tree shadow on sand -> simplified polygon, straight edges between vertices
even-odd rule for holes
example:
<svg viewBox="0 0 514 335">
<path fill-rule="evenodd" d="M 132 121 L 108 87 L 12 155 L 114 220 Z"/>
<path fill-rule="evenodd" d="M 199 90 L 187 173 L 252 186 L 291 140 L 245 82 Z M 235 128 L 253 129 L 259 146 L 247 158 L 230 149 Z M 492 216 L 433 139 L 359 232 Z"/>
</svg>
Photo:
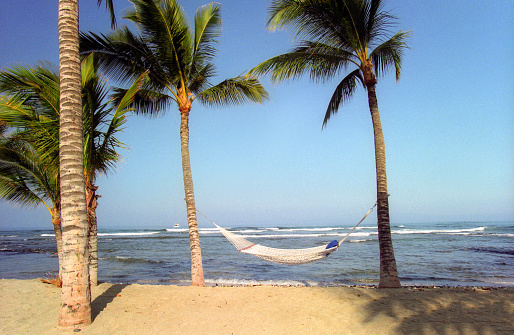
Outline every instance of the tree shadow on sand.
<svg viewBox="0 0 514 335">
<path fill-rule="evenodd" d="M 514 290 L 504 289 L 498 289 L 493 292 L 487 292 L 488 290 L 472 288 L 404 288 L 400 289 L 389 289 L 379 290 L 382 296 L 375 299 L 365 306 L 366 318 L 364 322 L 370 322 L 383 315 L 399 320 L 399 326 L 395 330 L 397 334 L 406 334 L 410 335 L 427 334 L 514 334 L 514 302 Z"/>
<path fill-rule="evenodd" d="M 106 308 L 108 304 L 112 302 L 114 298 L 118 296 L 124 288 L 128 286 L 127 284 L 113 284 L 104 292 L 98 296 L 93 300 L 91 305 L 92 311 L 92 320 L 94 321 L 99 314 Z"/>
</svg>

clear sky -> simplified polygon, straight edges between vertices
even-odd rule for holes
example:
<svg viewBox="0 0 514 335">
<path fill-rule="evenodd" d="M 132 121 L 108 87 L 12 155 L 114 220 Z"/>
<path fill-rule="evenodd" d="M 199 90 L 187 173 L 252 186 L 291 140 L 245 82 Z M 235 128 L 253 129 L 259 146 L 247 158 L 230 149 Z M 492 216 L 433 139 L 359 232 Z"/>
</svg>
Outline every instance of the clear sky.
<svg viewBox="0 0 514 335">
<path fill-rule="evenodd" d="M 514 220 L 514 90 L 513 79 L 514 1 L 453 0 L 412 1 L 408 0 L 388 0 L 385 8 L 400 18 L 396 30 L 412 30 L 413 36 L 405 55 L 401 80 L 396 84 L 393 71 L 378 81 L 377 93 L 386 146 L 391 222 L 398 223 L 505 220 Z M 353 225 L 376 201 L 376 190 L 372 125 L 365 90 L 359 89 L 353 99 L 321 130 L 325 109 L 338 81 L 316 84 L 306 78 L 278 85 L 262 79 L 271 99 L 264 104 L 208 109 L 194 102 L 190 117 L 190 152 L 197 208 L 219 224 L 227 226 L 248 225 L 259 226 L 310 225 Z M 132 149 L 122 152 L 124 160 L 115 173 L 99 178 L 99 227 L 128 226 L 147 228 L 167 228 L 177 222 L 185 227 L 186 221 L 179 138 L 179 113 L 174 106 L 161 117 L 150 119 L 132 115 L 119 138 Z M 266 59 L 290 50 L 293 41 L 290 31 L 269 32 L 265 27 L 269 1 L 220 0 L 222 7 L 223 32 L 216 62 L 219 74 L 215 82 L 239 75 Z M 41 59 L 58 64 L 57 1 L 23 0 L 0 0 L 0 69 L 19 64 L 33 65 Z M 21 227 L 51 229 L 50 215 L 43 206 L 36 209 L 19 208 L 0 200 L 0 230 Z M 109 19 L 104 7 L 97 9 L 95 0 L 80 0 L 80 30 L 108 33 Z M 197 7 L 209 2 L 204 0 L 181 1 L 191 20 Z M 115 0 L 119 24 L 131 24 L 121 19 L 123 10 L 132 5 L 126 0 Z M 199 217 L 200 227 L 209 227 L 209 223 Z M 374 215 L 366 224 L 377 222 Z"/>
</svg>

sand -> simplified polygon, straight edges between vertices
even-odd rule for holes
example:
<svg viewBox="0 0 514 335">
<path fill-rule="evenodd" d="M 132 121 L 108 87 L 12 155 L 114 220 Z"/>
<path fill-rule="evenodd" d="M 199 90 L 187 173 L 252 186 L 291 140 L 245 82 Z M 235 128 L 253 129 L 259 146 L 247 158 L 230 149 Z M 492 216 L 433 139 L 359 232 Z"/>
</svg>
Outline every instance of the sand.
<svg viewBox="0 0 514 335">
<path fill-rule="evenodd" d="M 446 334 L 514 334 L 514 289 L 454 288 L 418 288 L 380 289 L 364 287 L 287 287 L 265 286 L 241 287 L 212 287 L 129 285 L 103 283 L 92 290 L 93 324 L 74 330 L 56 329 L 60 299 L 60 289 L 36 280 L 21 280 L 1 279 L 0 284 L 0 334 L 137 334 L 296 334 Z"/>
</svg>

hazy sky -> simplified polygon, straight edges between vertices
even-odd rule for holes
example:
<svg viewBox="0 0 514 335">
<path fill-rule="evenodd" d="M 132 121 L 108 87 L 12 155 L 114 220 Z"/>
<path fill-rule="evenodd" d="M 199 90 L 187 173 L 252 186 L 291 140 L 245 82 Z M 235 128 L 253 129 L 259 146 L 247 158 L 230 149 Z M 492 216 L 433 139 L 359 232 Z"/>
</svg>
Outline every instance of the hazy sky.
<svg viewBox="0 0 514 335">
<path fill-rule="evenodd" d="M 514 90 L 513 79 L 514 1 L 454 0 L 412 1 L 408 0 L 388 0 L 385 8 L 400 18 L 396 30 L 412 30 L 413 35 L 405 55 L 401 80 L 396 84 L 393 71 L 378 81 L 377 93 L 386 146 L 391 221 L 398 223 L 504 220 L 514 220 Z M 301 225 L 354 225 L 376 200 L 373 134 L 366 93 L 361 87 L 350 102 L 342 107 L 323 131 L 321 126 L 328 102 L 338 82 L 312 83 L 306 78 L 276 86 L 263 77 L 263 83 L 270 94 L 270 100 L 263 104 L 211 109 L 194 102 L 190 117 L 190 152 L 197 208 L 219 224 L 227 226 L 247 225 L 262 226 Z M 119 138 L 132 149 L 121 152 L 125 159 L 114 173 L 99 179 L 99 227 L 126 226 L 166 228 L 177 222 L 186 226 L 186 216 L 181 165 L 178 110 L 173 106 L 163 116 L 153 119 L 131 116 Z M 293 41 L 290 31 L 271 32 L 265 29 L 269 1 L 220 0 L 222 7 L 223 30 L 216 62 L 219 75 L 214 82 L 239 75 L 266 59 L 290 50 Z M 57 18 L 57 0 L 0 0 L 0 68 L 21 64 L 32 65 L 43 59 L 58 64 Z M 0 229 L 23 227 L 51 229 L 50 216 L 44 205 L 36 209 L 19 208 L 0 200 Z M 108 33 L 109 19 L 104 7 L 97 9 L 95 0 L 80 0 L 80 30 Z M 126 0 L 115 0 L 119 24 L 131 24 L 121 19 L 123 10 L 132 5 Z M 195 9 L 208 1 L 181 1 L 192 20 Z M 199 217 L 199 226 L 208 227 L 209 223 Z M 366 224 L 377 222 L 374 215 Z"/>
</svg>

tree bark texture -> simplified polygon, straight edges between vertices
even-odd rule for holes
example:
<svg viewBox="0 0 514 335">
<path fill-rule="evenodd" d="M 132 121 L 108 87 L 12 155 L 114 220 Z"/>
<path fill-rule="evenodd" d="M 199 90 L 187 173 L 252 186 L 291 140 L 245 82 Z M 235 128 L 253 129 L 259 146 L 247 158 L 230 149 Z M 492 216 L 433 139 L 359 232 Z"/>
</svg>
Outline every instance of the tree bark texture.
<svg viewBox="0 0 514 335">
<path fill-rule="evenodd" d="M 60 75 L 60 117 L 59 146 L 62 228 L 63 254 L 61 304 L 59 314 L 59 327 L 64 328 L 73 328 L 91 324 L 91 296 L 89 278 L 88 228 L 85 193 L 83 151 L 83 125 L 81 99 L 81 69 L 79 56 L 78 5 L 78 0 L 59 0 L 58 27 Z"/>
<path fill-rule="evenodd" d="M 186 111 L 181 113 L 181 121 L 180 130 L 181 144 L 182 164 L 184 185 L 187 213 L 189 232 L 191 255 L 191 266 L 192 286 L 205 286 L 199 235 L 196 214 L 194 193 L 189 152 L 189 112 Z"/>
<path fill-rule="evenodd" d="M 62 251 L 62 235 L 61 218 L 61 214 L 59 210 L 53 208 L 51 209 L 52 217 L 52 222 L 54 229 L 54 233 L 56 241 L 57 250 L 59 265 L 59 278 L 63 279 L 62 278 L 62 256 L 63 258 Z"/>
<path fill-rule="evenodd" d="M 401 286 L 398 275 L 396 263 L 393 248 L 390 225 L 387 182 L 385 148 L 385 143 L 380 118 L 375 88 L 374 84 L 367 86 L 369 107 L 371 114 L 374 132 L 376 167 L 377 193 L 378 236 L 380 253 L 380 277 L 379 288 L 395 288 Z"/>
<path fill-rule="evenodd" d="M 97 222 L 97 217 L 96 213 L 97 203 L 97 198 L 99 197 L 96 193 L 97 187 L 90 183 L 86 187 L 86 193 L 87 215 L 89 231 L 89 268 L 90 282 L 92 286 L 98 286 L 98 245 Z"/>
</svg>

